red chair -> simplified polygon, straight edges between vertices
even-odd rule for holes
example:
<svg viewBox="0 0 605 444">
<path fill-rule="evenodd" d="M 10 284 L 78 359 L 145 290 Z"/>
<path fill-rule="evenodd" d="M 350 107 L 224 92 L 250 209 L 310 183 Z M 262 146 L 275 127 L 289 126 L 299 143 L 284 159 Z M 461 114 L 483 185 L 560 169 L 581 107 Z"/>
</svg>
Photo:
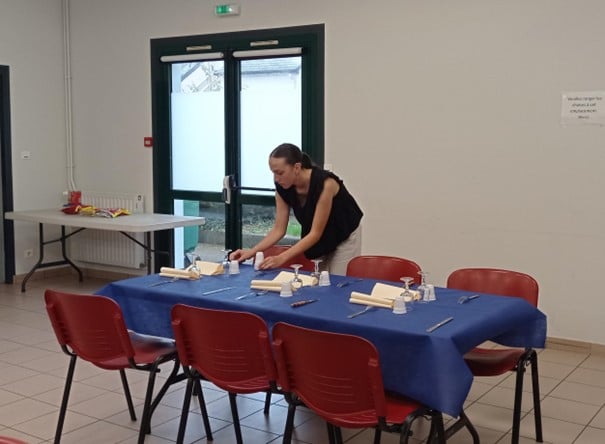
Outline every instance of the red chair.
<svg viewBox="0 0 605 444">
<path fill-rule="evenodd" d="M 496 376 L 511 371 L 516 372 L 516 377 L 512 435 L 512 444 L 519 443 L 519 432 L 524 373 L 527 366 L 531 365 L 535 428 L 537 442 L 543 442 L 542 429 L 537 355 L 536 351 L 530 348 L 522 349 L 491 349 L 475 348 L 463 356 L 474 376 Z M 501 269 L 479 268 L 467 268 L 457 270 L 451 273 L 447 281 L 447 287 L 474 292 L 478 292 L 506 296 L 518 297 L 524 299 L 532 305 L 537 307 L 539 290 L 538 283 L 530 276 L 523 273 Z"/>
<path fill-rule="evenodd" d="M 419 284 L 419 274 L 421 267 L 416 263 L 410 260 L 398 257 L 388 256 L 365 255 L 355 257 L 349 261 L 347 268 L 346 275 L 361 278 L 368 278 L 399 282 L 401 277 L 413 277 L 415 282 Z"/>
<path fill-rule="evenodd" d="M 178 434 L 177 443 L 183 443 L 193 385 L 201 392 L 200 378 L 206 379 L 228 392 L 237 442 L 243 443 L 236 402 L 236 394 L 245 394 L 266 391 L 265 415 L 268 413 L 271 392 L 279 392 L 275 383 L 276 371 L 272 355 L 267 326 L 261 318 L 251 313 L 205 309 L 178 304 L 172 308 L 172 324 L 178 352 L 188 380 Z M 211 434 L 207 440 L 213 440 Z"/>
<path fill-rule="evenodd" d="M 387 395 L 384 390 L 378 353 L 373 344 L 361 337 L 308 329 L 279 322 L 275 325 L 272 331 L 275 356 L 278 372 L 278 381 L 289 405 L 283 443 L 289 443 L 292 437 L 294 413 L 297 405 L 303 404 L 327 421 L 329 443 L 342 443 L 340 428 L 375 428 L 375 443 L 379 443 L 381 431 L 400 432 L 402 443 L 407 443 L 412 422 L 419 416 L 430 416 L 432 420 L 428 442 L 433 442 L 436 433 L 437 442 L 445 443 L 443 419 L 442 414 L 405 397 Z"/>
<path fill-rule="evenodd" d="M 62 349 L 70 358 L 65 387 L 54 442 L 60 442 L 76 361 L 78 357 L 106 370 L 119 370 L 131 419 L 135 421 L 136 417 L 124 369 L 130 368 L 149 372 L 149 376 L 138 440 L 139 444 L 144 442 L 145 434 L 150 433 L 150 422 L 152 414 L 160 400 L 174 379 L 180 365 L 173 340 L 137 334 L 126 329 L 120 307 L 114 300 L 101 296 L 71 294 L 46 289 L 45 296 L 46 308 L 57 339 Z M 169 361 L 175 361 L 172 372 L 152 403 L 153 392 L 156 374 L 160 371 L 159 365 Z"/>
<path fill-rule="evenodd" d="M 0 444 L 27 444 L 26 442 L 15 438 L 5 437 L 0 436 Z"/>
<path fill-rule="evenodd" d="M 308 259 L 301 253 L 293 258 L 283 265 L 284 269 L 294 264 L 300 264 L 303 266 L 299 269 L 304 271 L 313 272 L 314 270 L 314 263 Z M 291 247 L 290 245 L 274 245 L 264 250 L 264 257 L 277 256 Z"/>
</svg>

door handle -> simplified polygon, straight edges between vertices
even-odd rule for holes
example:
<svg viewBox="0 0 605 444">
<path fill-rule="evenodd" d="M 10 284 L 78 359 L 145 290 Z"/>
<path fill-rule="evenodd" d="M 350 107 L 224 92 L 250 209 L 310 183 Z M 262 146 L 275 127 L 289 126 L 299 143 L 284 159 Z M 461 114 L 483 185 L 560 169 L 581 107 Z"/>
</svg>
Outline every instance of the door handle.
<svg viewBox="0 0 605 444">
<path fill-rule="evenodd" d="M 273 192 L 276 190 L 273 188 L 251 187 L 247 187 L 241 186 L 236 185 L 235 176 L 233 175 L 228 175 L 223 177 L 223 187 L 222 194 L 223 200 L 226 205 L 231 203 L 232 192 L 237 190 L 260 191 Z"/>
</svg>

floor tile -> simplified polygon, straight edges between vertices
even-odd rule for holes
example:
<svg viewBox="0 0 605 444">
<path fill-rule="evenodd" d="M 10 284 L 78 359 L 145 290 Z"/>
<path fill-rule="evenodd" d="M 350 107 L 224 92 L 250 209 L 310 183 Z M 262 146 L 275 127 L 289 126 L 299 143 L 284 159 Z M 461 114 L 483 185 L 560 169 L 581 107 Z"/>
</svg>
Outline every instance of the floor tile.
<svg viewBox="0 0 605 444">
<path fill-rule="evenodd" d="M 605 429 L 605 407 L 603 407 L 594 417 L 591 421 L 589 425 L 592 427 L 600 428 L 601 429 Z"/>
<path fill-rule="evenodd" d="M 574 442 L 574 441 L 584 428 L 584 426 L 577 424 L 547 417 L 543 417 L 542 420 L 544 442 L 555 444 L 569 444 Z M 520 434 L 525 437 L 534 440 L 535 438 L 535 430 L 534 419 L 532 415 L 529 414 L 521 419 Z"/>
<path fill-rule="evenodd" d="M 605 430 L 591 427 L 587 427 L 580 435 L 574 444 L 588 444 L 605 443 Z"/>
<path fill-rule="evenodd" d="M 56 412 L 50 413 L 25 422 L 20 424 L 14 425 L 13 428 L 22 432 L 35 436 L 40 439 L 49 440 L 53 439 L 54 437 L 57 425 L 59 411 L 57 408 Z M 98 421 L 94 418 L 69 411 L 65 418 L 63 433 L 67 433 Z"/>
<path fill-rule="evenodd" d="M 605 371 L 605 355 L 591 355 L 579 365 L 580 367 L 592 369 L 596 370 Z"/>
<path fill-rule="evenodd" d="M 500 387 L 494 387 L 477 400 L 482 403 L 505 408 L 510 409 L 514 408 L 514 402 L 515 390 L 512 388 Z M 524 393 L 521 402 L 521 412 L 527 412 L 533 408 L 533 397 L 528 393 Z"/>
<path fill-rule="evenodd" d="M 62 435 L 61 444 L 99 444 L 118 443 L 137 436 L 137 432 L 131 429 L 118 426 L 107 422 L 98 421 Z"/>
<path fill-rule="evenodd" d="M 563 350 L 553 349 L 548 349 L 548 348 L 541 351 L 538 358 L 539 364 L 543 361 L 546 362 L 551 362 L 565 365 L 576 366 L 580 365 L 584 361 L 586 360 L 589 355 L 588 353 L 581 353 Z"/>
<path fill-rule="evenodd" d="M 594 416 L 599 410 L 601 406 L 590 405 L 590 404 L 552 397 L 549 396 L 542 400 L 541 406 L 542 410 L 542 416 L 583 425 L 587 425 Z"/>
<path fill-rule="evenodd" d="M 7 427 L 11 427 L 38 417 L 55 411 L 57 409 L 53 406 L 36 400 L 34 399 L 24 398 L 0 407 L 0 425 Z"/>
<path fill-rule="evenodd" d="M 584 384 L 598 387 L 605 388 L 605 371 L 601 371 L 579 367 L 570 374 L 566 379 L 567 381 L 580 383 Z"/>
<path fill-rule="evenodd" d="M 559 398 L 600 406 L 605 405 L 605 388 L 602 388 L 589 385 L 566 381 L 562 381 L 557 387 L 550 392 L 549 396 Z"/>
</svg>

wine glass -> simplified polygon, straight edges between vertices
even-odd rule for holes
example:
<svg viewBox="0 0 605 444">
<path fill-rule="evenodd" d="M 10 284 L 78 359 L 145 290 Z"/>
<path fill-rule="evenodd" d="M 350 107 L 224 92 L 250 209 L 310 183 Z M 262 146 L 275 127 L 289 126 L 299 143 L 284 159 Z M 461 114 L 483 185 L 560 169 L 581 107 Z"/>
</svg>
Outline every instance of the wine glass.
<svg viewBox="0 0 605 444">
<path fill-rule="evenodd" d="M 190 265 L 187 270 L 193 271 L 195 273 L 200 274 L 200 270 L 196 262 L 200 260 L 200 259 L 199 255 L 197 253 L 193 252 L 190 252 L 186 253 L 188 260 L 189 258 Z"/>
<path fill-rule="evenodd" d="M 301 278 L 299 276 L 299 269 L 303 266 L 300 264 L 292 264 L 290 267 L 294 269 L 294 276 L 291 282 L 291 285 L 293 289 L 299 289 L 303 286 L 303 282 Z"/>
<path fill-rule="evenodd" d="M 426 277 L 428 273 L 424 271 L 419 271 L 418 273 L 421 277 L 421 282 L 417 289 L 422 297 L 421 303 L 422 302 L 424 303 L 429 301 L 429 295 L 428 288 L 426 282 Z"/>
<path fill-rule="evenodd" d="M 319 267 L 319 263 L 320 263 L 324 260 L 320 259 L 312 259 L 312 261 L 314 264 L 314 270 L 311 274 L 311 276 L 315 278 L 314 282 L 317 281 L 317 283 L 319 282 L 320 274 Z"/>
<path fill-rule="evenodd" d="M 406 299 L 413 301 L 413 296 L 411 292 L 410 291 L 410 284 L 414 281 L 414 277 L 403 277 L 399 279 L 404 282 L 404 291 L 402 292 L 402 296 Z"/>
<path fill-rule="evenodd" d="M 229 257 L 232 250 L 230 249 L 220 249 L 222 250 L 220 251 L 224 253 L 224 259 L 223 257 L 222 263 L 223 271 L 224 275 L 228 276 L 229 270 L 229 265 L 230 261 Z"/>
</svg>

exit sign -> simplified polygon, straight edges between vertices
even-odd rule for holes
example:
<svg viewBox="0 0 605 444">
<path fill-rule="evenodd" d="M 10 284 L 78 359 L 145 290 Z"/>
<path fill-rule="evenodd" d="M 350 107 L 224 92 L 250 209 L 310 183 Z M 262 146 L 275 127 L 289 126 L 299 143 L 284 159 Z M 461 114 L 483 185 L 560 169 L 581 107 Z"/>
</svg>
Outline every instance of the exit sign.
<svg viewBox="0 0 605 444">
<path fill-rule="evenodd" d="M 223 4 L 221 5 L 216 5 L 215 8 L 215 15 L 219 17 L 239 15 L 240 13 L 240 6 L 236 4 Z"/>
</svg>

